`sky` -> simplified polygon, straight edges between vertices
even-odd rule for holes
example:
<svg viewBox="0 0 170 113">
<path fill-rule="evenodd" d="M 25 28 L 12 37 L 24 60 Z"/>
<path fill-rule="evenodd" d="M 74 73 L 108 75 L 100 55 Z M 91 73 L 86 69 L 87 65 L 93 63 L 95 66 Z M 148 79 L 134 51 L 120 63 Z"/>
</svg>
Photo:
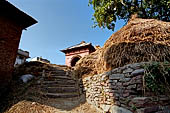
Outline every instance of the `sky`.
<svg viewBox="0 0 170 113">
<path fill-rule="evenodd" d="M 46 59 L 50 60 L 51 63 L 56 64 L 61 64 L 61 65 L 65 64 L 65 54 L 59 51 L 70 46 L 75 45 L 81 42 L 82 41 L 90 42 L 94 45 L 99 45 L 102 47 L 107 39 L 116 31 L 120 29 L 124 24 L 124 20 L 117 21 L 116 24 L 115 30 L 114 32 L 110 30 L 106 29 L 96 28 L 92 28 L 93 23 L 92 16 L 94 12 L 92 6 L 88 6 L 88 0 L 7 0 L 11 3 L 18 8 L 38 21 L 38 23 L 28 28 L 22 32 L 21 40 L 20 43 L 19 48 L 24 50 L 29 51 L 31 59 L 32 58 L 39 56 L 41 56 Z"/>
</svg>

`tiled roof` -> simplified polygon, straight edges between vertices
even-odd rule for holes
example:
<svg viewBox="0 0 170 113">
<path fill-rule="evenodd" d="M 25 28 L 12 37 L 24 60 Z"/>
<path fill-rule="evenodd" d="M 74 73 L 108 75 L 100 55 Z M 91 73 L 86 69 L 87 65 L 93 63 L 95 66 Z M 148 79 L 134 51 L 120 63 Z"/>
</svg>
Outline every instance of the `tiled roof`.
<svg viewBox="0 0 170 113">
<path fill-rule="evenodd" d="M 18 55 L 26 56 L 24 57 L 31 58 L 29 56 L 29 52 L 27 51 L 23 51 L 25 50 L 18 49 L 18 53 L 17 51 Z"/>
<path fill-rule="evenodd" d="M 89 45 L 91 45 L 91 43 L 87 43 L 83 41 L 82 42 L 76 45 L 68 47 L 68 48 L 61 50 L 62 52 L 68 50 L 70 50 L 76 48 L 83 47 Z"/>
</svg>

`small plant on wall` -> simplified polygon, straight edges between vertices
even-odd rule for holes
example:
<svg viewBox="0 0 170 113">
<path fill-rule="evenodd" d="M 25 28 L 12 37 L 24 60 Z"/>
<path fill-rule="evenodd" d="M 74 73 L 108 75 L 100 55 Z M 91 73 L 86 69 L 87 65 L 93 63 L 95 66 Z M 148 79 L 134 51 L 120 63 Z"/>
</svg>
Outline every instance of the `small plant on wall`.
<svg viewBox="0 0 170 113">
<path fill-rule="evenodd" d="M 167 94 L 170 98 L 170 63 L 168 62 L 152 62 L 150 63 L 145 65 L 144 67 L 145 71 L 144 78 L 144 89 L 148 91 L 154 92 L 156 94 Z"/>
</svg>

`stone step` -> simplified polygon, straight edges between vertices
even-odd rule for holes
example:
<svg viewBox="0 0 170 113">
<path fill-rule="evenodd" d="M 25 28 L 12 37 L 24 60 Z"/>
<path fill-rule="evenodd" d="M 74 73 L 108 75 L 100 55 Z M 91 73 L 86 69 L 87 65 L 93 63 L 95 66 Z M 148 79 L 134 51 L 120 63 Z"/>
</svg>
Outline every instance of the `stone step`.
<svg viewBox="0 0 170 113">
<path fill-rule="evenodd" d="M 44 95 L 50 98 L 71 98 L 78 97 L 80 95 L 77 93 L 47 93 Z"/>
<path fill-rule="evenodd" d="M 64 70 L 58 67 L 51 67 L 53 68 L 49 68 L 48 71 L 51 70 L 49 71 L 53 71 L 60 70 L 58 71 L 62 70 Z"/>
<path fill-rule="evenodd" d="M 49 74 L 51 75 L 46 74 L 46 76 L 53 76 L 51 77 L 55 76 L 53 77 L 58 76 L 63 76 L 70 77 L 68 75 L 64 74 L 57 73 L 55 74 Z"/>
<path fill-rule="evenodd" d="M 51 74 L 64 74 L 67 73 L 63 70 L 58 71 L 60 70 L 55 71 L 57 70 L 53 71 L 45 71 L 46 74 L 50 73 Z"/>
<path fill-rule="evenodd" d="M 50 84 L 40 85 L 43 87 L 75 87 L 75 83 L 67 83 L 63 84 L 59 83 L 54 83 L 56 84 Z"/>
<path fill-rule="evenodd" d="M 68 80 L 66 81 L 43 81 L 42 84 L 44 85 L 48 85 L 46 84 L 51 85 L 57 84 L 55 85 L 59 84 L 63 85 L 67 85 L 71 84 L 69 85 L 73 84 L 72 85 L 77 83 L 73 80 Z"/>
<path fill-rule="evenodd" d="M 45 76 L 44 78 L 53 78 L 56 79 L 54 78 L 67 79 L 73 79 L 71 77 L 64 75 L 53 75 L 49 76 Z"/>
<path fill-rule="evenodd" d="M 74 79 L 68 78 L 64 78 L 52 77 L 46 77 L 45 76 L 44 81 L 66 81 L 64 82 L 71 81 L 76 81 Z"/>
<path fill-rule="evenodd" d="M 67 73 L 49 73 L 51 74 L 45 73 L 45 76 L 69 76 L 67 75 L 65 74 Z"/>
<path fill-rule="evenodd" d="M 74 87 L 45 87 L 47 88 L 43 88 L 42 91 L 50 93 L 71 93 L 75 92 L 76 93 L 77 92 L 78 94 L 78 89 L 77 89 Z"/>
<path fill-rule="evenodd" d="M 64 82 L 72 83 L 76 83 L 76 81 L 71 79 L 56 79 L 50 78 L 48 79 L 44 79 L 44 82 L 42 83 L 51 83 L 55 82 L 53 83 L 57 82 L 62 84 Z"/>
<path fill-rule="evenodd" d="M 66 75 L 56 74 L 52 74 L 54 75 L 47 75 L 43 77 L 46 78 L 51 78 L 49 77 L 54 78 L 72 78 Z"/>
</svg>

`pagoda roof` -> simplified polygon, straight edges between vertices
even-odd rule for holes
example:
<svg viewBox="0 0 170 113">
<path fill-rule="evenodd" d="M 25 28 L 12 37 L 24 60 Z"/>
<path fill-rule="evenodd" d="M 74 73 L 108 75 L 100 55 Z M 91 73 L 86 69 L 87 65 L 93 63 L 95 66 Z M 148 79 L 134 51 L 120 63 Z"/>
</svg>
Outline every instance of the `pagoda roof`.
<svg viewBox="0 0 170 113">
<path fill-rule="evenodd" d="M 62 50 L 59 51 L 61 51 L 65 53 L 65 52 L 73 49 L 78 48 L 89 46 L 90 46 L 94 48 L 91 43 L 87 43 L 84 41 L 81 42 L 81 43 L 74 45 Z"/>
</svg>

